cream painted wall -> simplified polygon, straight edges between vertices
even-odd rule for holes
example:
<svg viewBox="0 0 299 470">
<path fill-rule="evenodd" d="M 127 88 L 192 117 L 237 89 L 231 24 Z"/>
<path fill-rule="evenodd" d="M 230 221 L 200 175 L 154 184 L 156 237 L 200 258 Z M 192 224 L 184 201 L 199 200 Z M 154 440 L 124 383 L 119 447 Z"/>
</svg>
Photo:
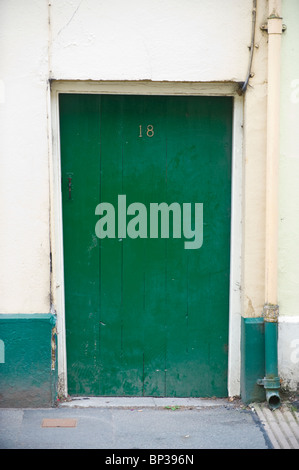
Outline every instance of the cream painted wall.
<svg viewBox="0 0 299 470">
<path fill-rule="evenodd" d="M 49 254 L 49 182 L 48 159 L 47 110 L 48 44 L 47 2 L 38 0 L 33 1 L 1 0 L 0 7 L 0 77 L 1 85 L 0 114 L 0 219 L 1 226 L 0 235 L 0 313 L 49 313 L 49 287 L 50 283 Z"/>
<path fill-rule="evenodd" d="M 1 128 L 0 151 L 1 156 L 0 179 L 1 228 L 0 235 L 0 312 L 5 313 L 44 313 L 50 310 L 50 291 L 49 164 L 51 160 L 48 128 L 48 78 L 76 80 L 143 80 L 178 81 L 244 81 L 247 71 L 251 30 L 252 0 L 221 0 L 212 0 L 205 2 L 166 0 L 139 1 L 135 0 L 50 0 L 2 0 L 0 4 L 0 52 L 1 58 L 0 81 L 0 124 Z M 259 151 L 251 153 L 258 159 Z"/>
</svg>

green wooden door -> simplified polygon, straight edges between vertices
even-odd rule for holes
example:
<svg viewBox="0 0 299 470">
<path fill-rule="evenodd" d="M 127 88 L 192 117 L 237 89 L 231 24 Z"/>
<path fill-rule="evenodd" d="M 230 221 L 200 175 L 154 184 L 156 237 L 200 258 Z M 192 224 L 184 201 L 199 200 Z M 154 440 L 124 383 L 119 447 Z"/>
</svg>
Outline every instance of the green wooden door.
<svg viewBox="0 0 299 470">
<path fill-rule="evenodd" d="M 68 386 L 70 395 L 166 396 L 190 397 L 227 396 L 231 181 L 232 121 L 232 99 L 227 97 L 139 96 L 61 94 L 60 99 L 60 115 L 66 328 Z M 175 205 L 181 209 L 181 237 L 175 221 L 175 212 L 169 211 L 169 234 L 159 231 L 157 237 L 151 236 L 152 221 L 150 207 L 155 204 Z M 195 204 L 203 209 L 203 233 L 202 244 L 186 246 L 185 242 L 192 239 L 184 235 L 184 218 L 183 207 L 187 203 L 192 218 L 189 229 L 195 234 L 201 218 L 195 220 Z M 109 203 L 115 212 L 114 225 L 108 219 L 108 212 L 96 213 L 99 203 Z M 134 202 L 145 208 L 147 219 L 136 216 L 142 212 L 132 211 Z M 109 235 L 100 239 L 96 229 L 98 221 Z M 126 215 L 117 204 L 120 200 L 132 209 Z"/>
</svg>

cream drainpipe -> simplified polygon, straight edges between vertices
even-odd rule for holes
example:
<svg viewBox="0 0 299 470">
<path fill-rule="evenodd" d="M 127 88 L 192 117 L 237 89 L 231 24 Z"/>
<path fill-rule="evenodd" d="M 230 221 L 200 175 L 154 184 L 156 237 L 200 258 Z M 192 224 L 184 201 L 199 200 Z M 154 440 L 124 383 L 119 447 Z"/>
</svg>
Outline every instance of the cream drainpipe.
<svg viewBox="0 0 299 470">
<path fill-rule="evenodd" d="M 263 380 L 258 382 L 264 386 L 269 407 L 273 409 L 280 407 L 280 398 L 279 394 L 280 382 L 278 374 L 277 342 L 278 328 L 278 315 L 279 314 L 277 288 L 278 264 L 278 181 L 280 148 L 279 144 L 280 124 L 280 61 L 282 28 L 281 7 L 281 0 L 269 0 L 269 11 L 267 28 L 268 32 L 268 85 L 267 108 L 267 157 L 266 169 L 267 173 L 266 180 L 266 242 L 265 265 L 265 303 L 263 312 L 265 331 L 265 376 Z"/>
<path fill-rule="evenodd" d="M 266 171 L 266 237 L 265 260 L 265 304 L 276 305 L 278 301 L 277 294 L 278 252 L 278 184 L 279 162 L 280 146 L 279 148 L 280 120 L 280 63 L 281 41 L 282 28 L 281 7 L 281 0 L 269 0 L 268 33 L 268 85 L 267 108 L 267 148 Z"/>
</svg>

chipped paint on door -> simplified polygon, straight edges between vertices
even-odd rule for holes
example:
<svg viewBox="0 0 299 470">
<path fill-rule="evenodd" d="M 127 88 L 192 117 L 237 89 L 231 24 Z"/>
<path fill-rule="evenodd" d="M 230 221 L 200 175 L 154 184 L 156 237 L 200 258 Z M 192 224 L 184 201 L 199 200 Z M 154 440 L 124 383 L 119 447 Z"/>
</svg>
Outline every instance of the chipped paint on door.
<svg viewBox="0 0 299 470">
<path fill-rule="evenodd" d="M 227 396 L 227 388 L 231 184 L 232 124 L 232 97 L 147 96 L 60 94 L 60 105 L 65 291 L 68 386 L 70 395 L 167 396 Z M 127 236 L 101 239 L 96 236 L 95 226 L 100 217 L 94 214 L 98 203 L 108 202 L 116 209 L 119 195 L 126 195 L 127 206 L 137 202 L 148 208 L 151 203 L 203 203 L 203 243 L 199 249 L 184 249 L 184 238 L 174 238 L 172 231 L 167 238 L 134 238 Z M 192 227 L 195 221 L 192 213 Z"/>
</svg>

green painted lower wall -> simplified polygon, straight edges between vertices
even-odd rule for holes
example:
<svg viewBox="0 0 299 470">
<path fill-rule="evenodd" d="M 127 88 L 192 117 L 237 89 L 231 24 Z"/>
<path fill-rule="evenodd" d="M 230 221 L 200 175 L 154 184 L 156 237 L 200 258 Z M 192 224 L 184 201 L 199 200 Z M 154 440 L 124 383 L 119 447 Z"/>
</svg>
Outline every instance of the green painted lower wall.
<svg viewBox="0 0 299 470">
<path fill-rule="evenodd" d="M 55 403 L 56 397 L 57 371 L 57 360 L 55 351 L 56 337 L 55 331 L 56 317 L 51 314 L 0 314 L 0 407 L 50 407 Z"/>
<path fill-rule="evenodd" d="M 241 400 L 245 403 L 266 401 L 265 392 L 264 388 L 256 383 L 258 379 L 264 378 L 265 372 L 265 345 L 264 322 L 263 318 L 242 318 L 241 331 Z"/>
<path fill-rule="evenodd" d="M 0 314 L 0 407 L 50 407 L 54 405 L 57 397 L 57 364 L 55 327 L 56 321 L 55 315 L 49 314 L 34 314 L 28 315 L 18 314 L 12 315 Z M 241 331 L 241 399 L 245 403 L 265 401 L 265 388 L 257 385 L 257 380 L 263 378 L 265 373 L 265 339 L 263 318 L 242 318 Z"/>
</svg>

